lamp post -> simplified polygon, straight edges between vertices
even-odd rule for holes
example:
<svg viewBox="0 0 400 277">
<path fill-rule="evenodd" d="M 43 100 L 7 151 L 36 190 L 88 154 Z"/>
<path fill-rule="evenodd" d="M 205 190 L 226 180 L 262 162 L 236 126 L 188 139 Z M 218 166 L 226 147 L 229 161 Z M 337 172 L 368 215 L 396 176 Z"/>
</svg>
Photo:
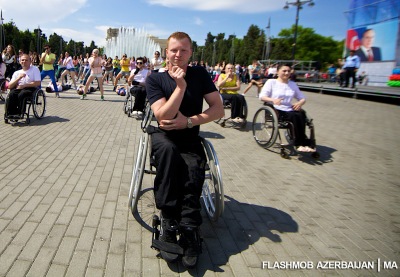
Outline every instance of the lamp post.
<svg viewBox="0 0 400 277">
<path fill-rule="evenodd" d="M 297 36 L 297 32 L 299 17 L 299 12 L 303 5 L 307 4 L 311 7 L 315 5 L 316 4 L 312 1 L 314 0 L 305 0 L 303 1 L 297 0 L 294 2 L 286 2 L 286 4 L 284 7 L 285 10 L 289 9 L 289 5 L 296 6 L 296 19 L 295 23 L 294 40 L 292 51 L 292 60 L 295 60 L 296 46 Z"/>
</svg>

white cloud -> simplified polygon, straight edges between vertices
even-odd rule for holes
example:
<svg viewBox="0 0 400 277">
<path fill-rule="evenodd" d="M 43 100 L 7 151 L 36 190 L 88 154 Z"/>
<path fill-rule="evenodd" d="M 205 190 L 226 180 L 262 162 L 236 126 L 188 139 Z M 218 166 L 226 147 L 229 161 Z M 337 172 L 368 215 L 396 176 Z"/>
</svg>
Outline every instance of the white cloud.
<svg viewBox="0 0 400 277">
<path fill-rule="evenodd" d="M 64 40 L 68 42 L 68 41 L 72 39 L 77 42 L 83 41 L 85 45 L 85 46 L 89 46 L 92 40 L 93 41 L 94 41 L 96 45 L 100 47 L 105 45 L 105 40 L 106 32 L 103 28 L 97 29 L 97 27 L 96 26 L 97 32 L 91 31 L 86 31 L 80 30 L 78 31 L 73 29 L 63 28 L 57 28 L 51 29 L 50 28 L 49 33 L 56 33 L 61 36 L 62 36 Z"/>
<path fill-rule="evenodd" d="M 197 17 L 195 17 L 194 20 L 194 24 L 199 26 L 203 25 L 203 20 L 201 18 Z"/>
<path fill-rule="evenodd" d="M 206 11 L 231 11 L 239 13 L 262 13 L 267 11 L 271 11 L 275 10 L 280 9 L 285 5 L 286 0 L 272 0 L 268 1 L 264 0 L 255 0 L 248 2 L 241 0 L 204 0 L 200 1 L 186 0 L 146 0 L 149 4 L 154 5 L 158 5 L 171 8 L 175 8 L 191 10 Z"/>
<path fill-rule="evenodd" d="M 84 6 L 87 0 L 70 0 L 66 2 L 62 0 L 36 1 L 38 0 L 0 0 L 0 6 L 3 12 L 4 22 L 7 23 L 13 20 L 20 30 L 28 29 L 32 30 L 39 25 L 46 25 L 57 22 L 71 15 Z"/>
</svg>

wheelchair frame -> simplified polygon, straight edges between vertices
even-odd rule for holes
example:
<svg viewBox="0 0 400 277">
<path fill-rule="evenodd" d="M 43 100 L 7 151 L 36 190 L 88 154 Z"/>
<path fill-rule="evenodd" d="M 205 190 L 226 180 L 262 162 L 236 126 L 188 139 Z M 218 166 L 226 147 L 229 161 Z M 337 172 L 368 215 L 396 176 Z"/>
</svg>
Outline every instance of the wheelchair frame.
<svg viewBox="0 0 400 277">
<path fill-rule="evenodd" d="M 202 190 L 202 198 L 206 213 L 211 221 L 217 221 L 224 211 L 224 195 L 221 171 L 216 153 L 211 143 L 202 137 L 202 143 L 206 153 L 207 161 L 205 176 L 205 179 Z M 129 206 L 133 215 L 136 213 L 141 190 L 144 173 L 151 174 L 156 174 L 150 161 L 150 168 L 146 170 L 146 156 L 152 152 L 148 150 L 151 148 L 151 136 L 146 131 L 146 129 L 150 124 L 153 117 L 153 113 L 149 104 L 147 104 L 141 127 L 144 132 L 140 137 L 136 159 L 133 170 L 129 194 Z M 149 221 L 148 224 L 152 224 Z"/>
<path fill-rule="evenodd" d="M 28 124 L 30 123 L 30 110 L 32 106 L 32 111 L 35 118 L 41 120 L 39 119 L 43 118 L 46 112 L 46 96 L 44 91 L 42 88 L 38 88 L 33 92 L 31 97 L 27 97 L 24 99 L 25 113 L 21 113 L 19 118 L 14 118 L 16 117 L 11 118 L 9 115 L 4 114 L 4 121 L 7 125 L 8 124 L 10 120 L 17 122 L 21 120 L 25 119 L 25 123 Z M 5 100 L 6 102 L 5 111 L 7 111 L 7 100 L 9 96 L 8 92 Z"/>
<path fill-rule="evenodd" d="M 125 98 L 123 110 L 125 114 L 127 114 L 128 117 L 131 117 L 132 115 L 133 109 L 135 98 L 136 97 L 132 95 L 130 91 L 130 89 L 128 89 L 126 93 L 127 93 L 127 97 Z"/>
<path fill-rule="evenodd" d="M 292 122 L 288 121 L 283 121 L 278 119 L 278 114 L 276 110 L 272 104 L 267 103 L 262 107 L 257 110 L 255 114 L 253 119 L 252 128 L 253 136 L 257 144 L 262 147 L 267 149 L 275 145 L 277 138 L 279 138 L 280 152 L 281 157 L 285 158 L 289 158 L 289 155 L 286 150 L 286 146 L 293 145 L 294 137 L 294 127 Z M 306 125 L 308 128 L 309 132 L 308 136 L 311 142 L 311 147 L 315 148 L 316 144 L 315 139 L 315 128 L 312 119 L 309 119 L 306 115 Z M 281 134 L 280 130 L 285 130 L 284 134 L 287 144 L 283 143 Z M 319 158 L 319 152 L 312 152 L 311 156 L 314 158 Z"/>
</svg>

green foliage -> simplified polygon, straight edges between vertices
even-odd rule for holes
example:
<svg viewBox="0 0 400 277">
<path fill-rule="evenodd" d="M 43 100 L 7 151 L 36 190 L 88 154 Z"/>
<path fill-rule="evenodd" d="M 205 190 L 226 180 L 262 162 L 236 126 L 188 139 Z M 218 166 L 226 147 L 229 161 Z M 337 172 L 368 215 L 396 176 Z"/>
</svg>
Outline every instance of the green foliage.
<svg viewBox="0 0 400 277">
<path fill-rule="evenodd" d="M 33 32 L 28 30 L 22 31 L 18 29 L 13 21 L 8 22 L 10 23 L 4 23 L 3 25 L 5 36 L 4 47 L 10 44 L 14 46 L 17 53 L 19 49 L 21 49 L 28 54 L 29 51 L 41 53 L 43 50 L 44 45 L 48 44 L 52 47 L 52 52 L 58 55 L 63 52 L 68 51 L 71 55 L 75 55 L 84 54 L 88 52 L 90 53 L 93 49 L 98 48 L 92 40 L 90 47 L 84 46 L 84 42 L 75 42 L 74 40 L 70 40 L 68 43 L 63 40 L 63 38 L 55 33 L 51 34 L 48 40 L 45 34 L 44 35 L 40 29 L 34 29 Z"/>
</svg>

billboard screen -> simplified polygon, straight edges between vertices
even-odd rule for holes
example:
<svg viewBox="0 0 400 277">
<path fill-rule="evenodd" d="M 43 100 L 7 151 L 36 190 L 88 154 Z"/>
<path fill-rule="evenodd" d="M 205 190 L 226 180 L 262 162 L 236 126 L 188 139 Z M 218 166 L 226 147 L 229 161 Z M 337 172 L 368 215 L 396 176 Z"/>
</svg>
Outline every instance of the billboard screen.
<svg viewBox="0 0 400 277">
<path fill-rule="evenodd" d="M 346 44 L 346 57 L 350 50 L 356 50 L 356 55 L 358 55 L 362 62 L 383 61 L 390 61 L 395 60 L 398 30 L 399 26 L 398 20 L 392 20 L 376 24 L 368 25 L 358 28 L 350 29 L 347 31 Z"/>
</svg>

